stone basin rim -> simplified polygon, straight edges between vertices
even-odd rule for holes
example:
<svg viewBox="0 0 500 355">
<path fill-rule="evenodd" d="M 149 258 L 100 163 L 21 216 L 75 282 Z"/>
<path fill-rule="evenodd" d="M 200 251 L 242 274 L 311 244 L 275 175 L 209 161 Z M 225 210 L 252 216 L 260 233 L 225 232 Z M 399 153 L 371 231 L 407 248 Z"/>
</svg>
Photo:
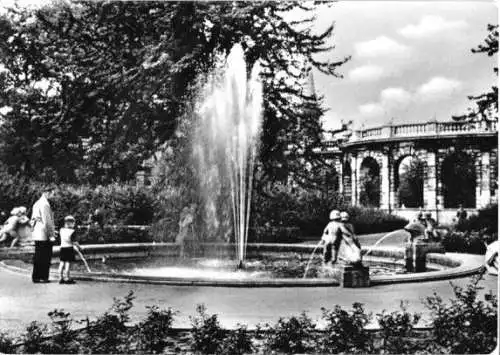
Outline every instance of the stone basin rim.
<svg viewBox="0 0 500 355">
<path fill-rule="evenodd" d="M 99 272 L 86 273 L 82 272 L 71 272 L 75 280 L 126 283 L 143 283 L 179 286 L 245 287 L 330 287 L 339 285 L 338 280 L 321 278 L 308 279 L 272 278 L 248 279 L 210 279 L 190 277 L 180 278 Z M 434 281 L 466 277 L 482 272 L 484 265 L 468 254 L 451 253 L 441 254 L 431 253 L 427 255 L 429 266 L 445 266 L 451 264 L 457 265 L 443 270 L 408 274 L 382 275 L 375 275 L 370 277 L 371 286 L 405 283 Z M 165 247 L 175 249 L 180 247 L 174 243 L 127 243 L 125 244 L 108 244 L 82 245 L 83 252 L 92 254 L 90 259 L 101 256 L 111 256 L 115 253 L 126 252 L 139 256 L 143 253 L 161 247 Z M 316 245 L 296 244 L 282 244 L 254 243 L 248 245 L 249 249 L 266 252 L 277 252 L 312 251 Z M 363 249 L 372 249 L 370 256 L 379 260 L 386 259 L 388 263 L 396 263 L 396 258 L 402 259 L 405 249 L 401 247 L 389 247 L 377 246 Z M 33 255 L 33 248 L 28 247 L 6 252 L 0 249 L 0 259 L 16 259 Z M 29 274 L 30 270 L 9 264 L 10 263 L 3 260 L 0 263 L 1 268 L 21 274 Z M 54 256 L 58 255 L 59 247 L 54 247 Z M 57 272 L 52 272 L 51 276 L 57 276 Z M 213 247 L 218 244 L 208 244 Z M 134 257 L 129 255 L 124 258 Z"/>
</svg>

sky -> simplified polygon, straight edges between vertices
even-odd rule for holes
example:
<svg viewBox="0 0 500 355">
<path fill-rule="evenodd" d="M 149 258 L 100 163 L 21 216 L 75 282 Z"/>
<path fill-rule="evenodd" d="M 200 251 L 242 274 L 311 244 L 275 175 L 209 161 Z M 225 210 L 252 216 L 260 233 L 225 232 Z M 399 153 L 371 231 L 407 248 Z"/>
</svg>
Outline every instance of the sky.
<svg viewBox="0 0 500 355">
<path fill-rule="evenodd" d="M 330 42 L 336 46 L 333 51 L 323 54 L 324 58 L 335 61 L 351 55 L 351 60 L 339 68 L 338 73 L 344 75 L 342 79 L 314 72 L 315 87 L 318 94 L 324 97 L 324 105 L 328 110 L 323 118 L 324 128 L 329 129 L 339 128 L 342 121 L 353 121 L 355 127 L 369 127 L 390 123 L 409 123 L 436 120 L 442 121 L 451 120 L 451 116 L 463 114 L 470 105 L 466 97 L 486 91 L 497 79 L 492 71 L 498 59 L 481 54 L 472 54 L 471 49 L 482 43 L 487 34 L 487 23 L 498 24 L 498 8 L 494 1 L 401 1 L 340 1 L 329 6 L 321 6 L 317 12 L 317 19 L 312 28 L 318 32 L 327 28 L 331 23 L 335 23 L 335 33 Z M 41 3 L 35 0 L 17 0 L 24 5 Z M 0 0 L 5 6 L 16 0 Z"/>
<path fill-rule="evenodd" d="M 436 119 L 440 121 L 451 120 L 451 116 L 464 113 L 470 105 L 467 96 L 484 92 L 498 79 L 492 71 L 498 58 L 470 52 L 487 37 L 487 23 L 498 24 L 498 9 L 493 1 L 438 1 L 432 2 L 396 1 L 341 1 L 328 8 L 323 6 L 318 12 L 314 30 L 326 29 L 334 20 L 335 30 L 333 41 L 336 48 L 326 56 L 334 62 L 348 55 L 353 58 L 337 71 L 344 76 L 341 80 L 315 71 L 314 79 L 317 93 L 323 96 L 325 105 L 329 109 L 323 120 L 326 129 L 338 128 L 342 120 L 347 121 L 352 120 L 355 127 L 368 127 L 382 125 L 390 122 L 399 123 L 425 122 Z"/>
</svg>

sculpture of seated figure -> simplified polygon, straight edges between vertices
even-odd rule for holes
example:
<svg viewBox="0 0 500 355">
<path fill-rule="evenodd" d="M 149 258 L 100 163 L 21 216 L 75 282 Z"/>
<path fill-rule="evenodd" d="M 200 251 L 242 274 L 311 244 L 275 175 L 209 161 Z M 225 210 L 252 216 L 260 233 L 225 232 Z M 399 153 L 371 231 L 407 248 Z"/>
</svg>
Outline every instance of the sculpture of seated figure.
<svg viewBox="0 0 500 355">
<path fill-rule="evenodd" d="M 335 264 L 339 261 L 346 264 L 353 265 L 361 265 L 362 261 L 361 246 L 354 232 L 354 227 L 349 221 L 349 216 L 347 212 L 340 212 L 334 209 L 330 214 L 330 220 L 331 220 L 324 230 L 321 242 L 324 246 L 324 264 L 327 265 Z"/>
<path fill-rule="evenodd" d="M 352 265 L 362 265 L 362 259 L 361 246 L 358 239 L 355 234 L 353 225 L 349 221 L 349 214 L 346 212 L 341 212 L 341 221 L 337 230 L 336 236 L 336 240 L 334 243 L 334 249 L 332 257 L 334 264 L 339 258 L 341 262 Z"/>
</svg>

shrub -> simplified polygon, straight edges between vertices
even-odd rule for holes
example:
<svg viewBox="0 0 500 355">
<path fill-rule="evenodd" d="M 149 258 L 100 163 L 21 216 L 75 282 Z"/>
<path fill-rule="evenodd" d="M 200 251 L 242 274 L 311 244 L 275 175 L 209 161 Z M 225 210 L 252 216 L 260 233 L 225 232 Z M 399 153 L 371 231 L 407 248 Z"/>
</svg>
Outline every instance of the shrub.
<svg viewBox="0 0 500 355">
<path fill-rule="evenodd" d="M 328 310 L 322 307 L 322 317 L 326 322 L 325 334 L 321 341 L 321 351 L 325 353 L 368 353 L 372 348 L 370 338 L 365 328 L 371 317 L 370 315 L 365 313 L 363 306 L 359 303 L 353 303 L 353 311 L 345 311 L 338 305 L 332 310 Z"/>
<path fill-rule="evenodd" d="M 44 337 L 47 332 L 47 325 L 43 324 L 36 321 L 32 321 L 27 327 L 25 332 L 22 336 L 23 349 L 22 353 L 28 353 L 32 354 L 37 353 L 45 353 L 49 352 Z"/>
<path fill-rule="evenodd" d="M 72 321 L 69 313 L 56 309 L 48 314 L 51 320 L 51 330 L 52 336 L 47 341 L 47 350 L 51 353 L 60 354 L 79 353 L 79 343 L 75 339 L 74 335 L 71 329 Z"/>
<path fill-rule="evenodd" d="M 129 319 L 128 311 L 133 307 L 133 302 L 134 296 L 132 290 L 122 299 L 115 298 L 110 311 L 107 311 L 94 322 L 88 323 L 82 343 L 84 352 L 91 353 L 129 353 L 131 342 L 129 330 L 127 326 Z"/>
<path fill-rule="evenodd" d="M 214 354 L 220 352 L 224 337 L 224 331 L 221 327 L 216 314 L 210 316 L 206 313 L 206 309 L 204 305 L 198 305 L 196 309 L 198 315 L 195 317 L 191 317 L 192 327 L 191 331 L 192 343 L 192 351 L 199 352 L 205 354 Z"/>
<path fill-rule="evenodd" d="M 457 231 L 453 231 L 445 235 L 444 235 L 441 241 L 444 247 L 447 252 L 455 252 L 477 254 L 484 254 L 486 251 L 485 239 L 477 232 L 469 232 L 471 231 L 463 232 Z"/>
<path fill-rule="evenodd" d="M 355 230 L 357 234 L 364 234 L 373 233 L 388 232 L 403 228 L 408 222 L 407 220 L 398 216 L 389 214 L 378 209 L 374 209 L 355 207 L 349 207 L 347 210 L 351 218 L 351 222 L 354 226 Z"/>
<path fill-rule="evenodd" d="M 432 321 L 434 342 L 443 347 L 445 352 L 450 353 L 489 353 L 493 351 L 497 344 L 498 317 L 497 312 L 498 303 L 496 296 L 490 293 L 485 296 L 485 301 L 478 299 L 478 292 L 481 288 L 477 285 L 483 275 L 481 274 L 473 279 L 465 288 L 460 287 L 452 284 L 455 297 L 449 304 L 444 303 L 442 299 L 436 293 L 432 296 L 426 298 L 425 305 L 432 311 Z"/>
<path fill-rule="evenodd" d="M 407 311 L 407 305 L 402 301 L 400 305 L 401 310 L 388 313 L 385 310 L 378 314 L 377 315 L 377 320 L 382 333 L 383 343 L 382 347 L 386 353 L 407 354 L 415 352 L 414 346 L 411 341 L 407 341 L 407 337 L 411 336 L 414 327 L 418 322 L 420 318 L 420 314 L 412 314 Z"/>
<path fill-rule="evenodd" d="M 148 188 L 114 183 L 109 185 L 93 187 L 89 185 L 76 186 L 67 184 L 59 184 L 54 198 L 51 202 L 56 224 L 62 225 L 64 215 L 73 214 L 79 223 L 83 223 L 97 207 L 106 211 L 105 219 L 110 224 L 123 224 L 128 225 L 133 224 L 140 225 L 152 223 L 155 213 L 158 208 L 157 201 L 152 191 Z M 44 187 L 43 183 L 27 179 L 23 177 L 11 175 L 0 170 L 0 209 L 7 217 L 13 207 L 22 205 L 30 208 L 39 197 Z"/>
<path fill-rule="evenodd" d="M 0 332 L 0 353 L 5 353 L 9 354 L 10 353 L 14 353 L 16 349 L 13 338 L 11 338 L 8 334 L 4 332 Z"/>
<path fill-rule="evenodd" d="M 248 331 L 246 326 L 238 324 L 236 329 L 229 331 L 228 335 L 224 339 L 221 348 L 221 354 L 234 355 L 241 355 L 246 353 L 250 353 L 253 351 L 253 347 L 251 337 Z"/>
<path fill-rule="evenodd" d="M 273 243 L 276 239 L 280 241 L 291 239 L 279 229 L 288 228 L 299 228 L 298 232 L 293 233 L 299 236 L 321 235 L 325 226 L 329 219 L 329 213 L 332 209 L 347 210 L 351 216 L 351 220 L 358 234 L 386 232 L 402 228 L 409 222 L 403 218 L 386 213 L 378 209 L 373 209 L 357 207 L 350 207 L 345 199 L 340 195 L 325 195 L 316 191 L 299 190 L 295 191 L 283 187 L 272 193 L 266 194 L 262 193 L 254 195 L 251 223 L 251 227 L 258 235 L 266 233 L 273 233 L 273 228 L 278 230 L 277 237 L 272 239 Z"/>
<path fill-rule="evenodd" d="M 175 313 L 171 308 L 165 309 L 160 309 L 156 306 L 151 307 L 147 307 L 148 311 L 146 320 L 139 323 L 136 327 L 135 332 L 135 336 L 137 339 L 137 350 L 146 353 L 162 353 L 167 344 L 166 337 L 169 333 L 171 329 Z"/>
<path fill-rule="evenodd" d="M 497 234 L 498 226 L 498 204 L 493 204 L 491 205 L 479 210 L 477 215 L 470 216 L 466 219 L 461 221 L 455 226 L 456 230 L 464 232 L 467 231 L 481 231 L 487 234 Z"/>
<path fill-rule="evenodd" d="M 299 317 L 281 318 L 278 321 L 273 327 L 269 327 L 265 336 L 265 344 L 266 348 L 272 351 L 277 351 L 287 353 L 302 353 L 316 349 L 316 340 L 314 335 L 315 327 L 312 321 L 304 311 Z"/>
</svg>

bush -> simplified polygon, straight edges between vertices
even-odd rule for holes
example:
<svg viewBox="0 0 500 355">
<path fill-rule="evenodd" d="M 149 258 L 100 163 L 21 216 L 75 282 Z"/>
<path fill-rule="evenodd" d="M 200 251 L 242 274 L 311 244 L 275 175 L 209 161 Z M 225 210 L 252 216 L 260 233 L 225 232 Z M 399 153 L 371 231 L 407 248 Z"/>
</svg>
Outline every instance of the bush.
<svg viewBox="0 0 500 355">
<path fill-rule="evenodd" d="M 21 340 L 23 344 L 23 353 L 35 354 L 36 353 L 46 353 L 50 352 L 46 344 L 44 337 L 47 332 L 47 325 L 43 324 L 36 321 L 32 321 L 27 327 L 25 332 L 22 336 Z"/>
<path fill-rule="evenodd" d="M 364 234 L 375 233 L 388 232 L 403 228 L 409 221 L 398 216 L 389 214 L 378 209 L 374 209 L 355 207 L 349 207 L 347 210 L 351 218 L 351 222 L 354 226 L 356 234 Z"/>
<path fill-rule="evenodd" d="M 224 332 L 219 323 L 217 316 L 215 314 L 210 316 L 206 313 L 206 309 L 204 305 L 198 305 L 196 309 L 198 316 L 194 317 L 191 317 L 192 327 L 191 331 L 192 341 L 192 351 L 199 352 L 205 354 L 212 354 L 219 353 L 224 339 Z"/>
<path fill-rule="evenodd" d="M 444 235 L 441 241 L 444 247 L 447 252 L 454 252 L 465 253 L 478 254 L 483 255 L 486 251 L 485 239 L 477 232 L 469 232 L 471 231 L 463 232 L 457 231 L 453 231 L 445 235 Z"/>
<path fill-rule="evenodd" d="M 46 344 L 47 352 L 55 354 L 60 354 L 79 353 L 79 343 L 75 341 L 74 333 L 71 331 L 72 320 L 69 313 L 56 309 L 48 314 L 51 320 L 51 330 L 52 336 L 47 340 Z"/>
<path fill-rule="evenodd" d="M 464 232 L 469 231 L 480 231 L 484 234 L 497 234 L 498 226 L 498 204 L 494 204 L 479 210 L 477 215 L 470 216 L 466 219 L 461 221 L 455 226 L 456 230 Z"/>
<path fill-rule="evenodd" d="M 433 339 L 438 345 L 444 347 L 443 351 L 447 353 L 491 353 L 495 348 L 497 344 L 498 319 L 497 310 L 498 304 L 496 296 L 490 293 L 485 296 L 485 301 L 478 299 L 478 292 L 481 288 L 477 284 L 483 275 L 479 275 L 468 284 L 465 289 L 452 284 L 455 297 L 449 304 L 444 303 L 442 299 L 436 293 L 432 296 L 426 298 L 425 304 L 432 312 Z"/>
<path fill-rule="evenodd" d="M 150 189 L 116 183 L 105 186 L 92 187 L 88 185 L 76 186 L 65 184 L 57 185 L 56 195 L 51 203 L 54 214 L 56 225 L 62 225 L 64 217 L 68 214 L 73 214 L 79 223 L 84 223 L 90 214 L 98 208 L 106 211 L 105 218 L 108 224 L 135 225 L 151 224 L 158 206 L 155 197 Z M 0 171 L 0 210 L 8 217 L 11 208 L 22 205 L 30 208 L 40 196 L 45 184 L 9 174 Z"/>
<path fill-rule="evenodd" d="M 407 312 L 407 305 L 403 302 L 401 302 L 400 307 L 401 310 L 388 313 L 385 310 L 378 314 L 377 315 L 377 320 L 382 333 L 383 343 L 382 347 L 385 353 L 406 354 L 415 353 L 415 345 L 406 339 L 412 335 L 413 327 L 417 324 L 420 319 L 420 315 L 415 313 L 413 315 Z"/>
<path fill-rule="evenodd" d="M 137 351 L 156 354 L 162 353 L 167 344 L 166 337 L 169 333 L 171 329 L 175 313 L 171 308 L 165 309 L 160 309 L 156 306 L 151 307 L 147 307 L 148 311 L 147 318 L 136 326 L 135 333 L 134 335 L 137 339 Z"/>
<path fill-rule="evenodd" d="M 304 311 L 299 317 L 281 318 L 278 321 L 274 326 L 267 329 L 265 344 L 267 349 L 286 353 L 303 353 L 308 351 L 312 351 L 316 349 L 316 340 L 314 335 L 315 327 L 312 321 Z"/>
<path fill-rule="evenodd" d="M 253 347 L 251 337 L 248 331 L 246 326 L 238 324 L 236 329 L 230 331 L 223 341 L 221 348 L 221 354 L 234 355 L 241 355 L 246 353 L 250 353 L 253 351 Z"/>
<path fill-rule="evenodd" d="M 94 322 L 88 323 L 85 332 L 82 343 L 83 347 L 83 352 L 88 353 L 130 353 L 131 337 L 127 323 L 129 319 L 128 311 L 133 307 L 133 302 L 134 296 L 131 290 L 122 300 L 115 298 L 111 310 L 106 312 Z"/>
<path fill-rule="evenodd" d="M 136 243 L 149 242 L 153 241 L 153 238 L 149 228 L 144 228 L 138 229 L 125 226 L 106 226 L 102 229 L 96 226 L 91 226 L 79 229 L 77 238 L 80 243 L 85 244 L 112 243 Z"/>
<path fill-rule="evenodd" d="M 353 310 L 349 312 L 344 310 L 338 305 L 332 310 L 322 309 L 322 317 L 326 322 L 325 335 L 321 341 L 321 351 L 325 353 L 367 353 L 371 351 L 372 347 L 370 337 L 365 328 L 371 317 L 370 315 L 365 313 L 363 306 L 359 303 L 353 303 Z"/>
<path fill-rule="evenodd" d="M 14 353 L 16 349 L 16 347 L 14 344 L 14 340 L 8 334 L 4 332 L 0 332 L 0 353 L 5 353 L 9 354 L 10 353 Z"/>
<path fill-rule="evenodd" d="M 357 207 L 349 207 L 348 202 L 340 195 L 334 195 L 326 196 L 318 192 L 302 190 L 294 191 L 283 187 L 275 192 L 268 194 L 255 194 L 254 198 L 251 222 L 251 229 L 260 232 L 255 234 L 273 233 L 273 228 L 279 230 L 285 227 L 298 228 L 298 232 L 294 232 L 298 237 L 315 235 L 320 236 L 329 219 L 329 214 L 332 209 L 346 210 L 350 215 L 357 234 L 387 232 L 402 228 L 409 222 L 400 217 L 386 213 L 378 209 L 373 209 Z M 285 235 L 278 234 L 276 238 L 270 238 L 273 242 L 277 239 L 282 242 L 291 239 Z"/>
</svg>

